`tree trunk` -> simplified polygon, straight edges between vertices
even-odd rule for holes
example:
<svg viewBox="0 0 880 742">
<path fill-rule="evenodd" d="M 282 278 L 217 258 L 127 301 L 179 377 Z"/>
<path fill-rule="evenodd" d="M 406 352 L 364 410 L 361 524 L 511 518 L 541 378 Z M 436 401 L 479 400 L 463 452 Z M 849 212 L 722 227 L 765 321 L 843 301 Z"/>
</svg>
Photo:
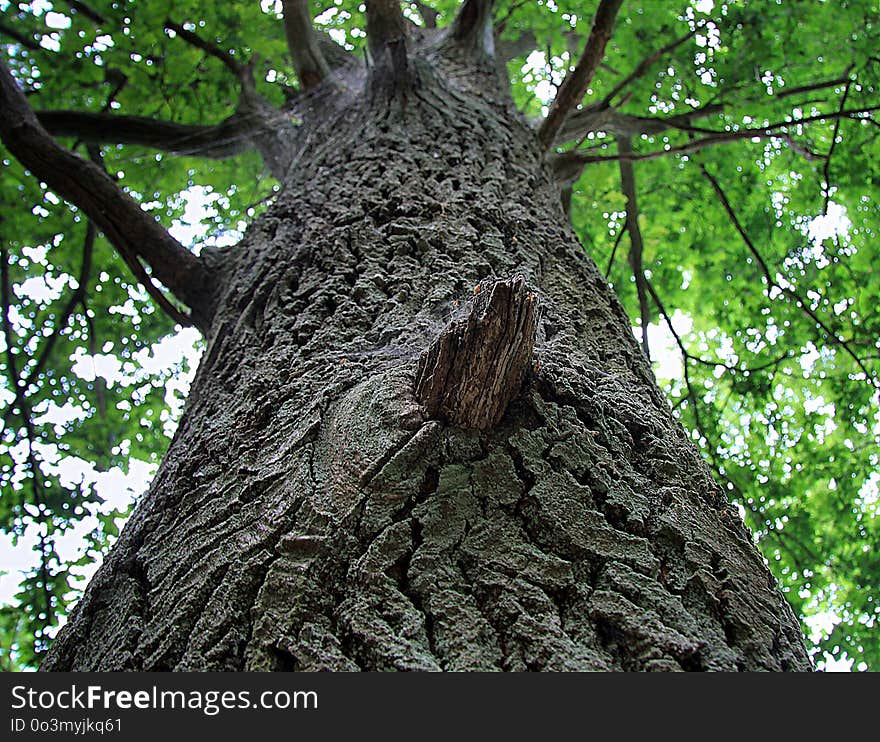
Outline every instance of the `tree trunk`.
<svg viewBox="0 0 880 742">
<path fill-rule="evenodd" d="M 297 156 L 276 202 L 222 258 L 226 275 L 203 358 L 182 421 L 157 477 L 42 665 L 48 670 L 808 670 L 811 665 L 796 621 L 749 536 L 662 396 L 619 302 L 569 227 L 534 133 L 520 117 L 493 72 L 457 63 L 440 51 L 423 61 L 410 59 L 404 75 L 364 96 L 349 86 L 324 100 L 306 99 Z M 420 357 L 452 321 L 467 313 L 476 286 L 520 275 L 540 305 L 533 364 L 500 421 L 481 431 L 430 418 L 413 391 Z"/>
</svg>

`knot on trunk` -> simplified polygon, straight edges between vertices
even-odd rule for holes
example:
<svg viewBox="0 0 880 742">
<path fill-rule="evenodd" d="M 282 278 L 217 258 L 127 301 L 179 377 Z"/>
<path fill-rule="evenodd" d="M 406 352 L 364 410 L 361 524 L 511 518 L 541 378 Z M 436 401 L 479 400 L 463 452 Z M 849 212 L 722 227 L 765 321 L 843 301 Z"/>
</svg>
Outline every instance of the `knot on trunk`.
<svg viewBox="0 0 880 742">
<path fill-rule="evenodd" d="M 485 430 L 497 424 L 503 416 L 510 401 L 518 395 L 531 363 L 535 340 L 538 313 L 537 298 L 527 287 L 524 278 L 516 276 L 505 280 L 486 279 L 475 287 L 475 294 L 466 316 L 450 323 L 420 357 L 415 382 L 415 396 L 427 409 L 429 415 L 464 427 Z"/>
</svg>

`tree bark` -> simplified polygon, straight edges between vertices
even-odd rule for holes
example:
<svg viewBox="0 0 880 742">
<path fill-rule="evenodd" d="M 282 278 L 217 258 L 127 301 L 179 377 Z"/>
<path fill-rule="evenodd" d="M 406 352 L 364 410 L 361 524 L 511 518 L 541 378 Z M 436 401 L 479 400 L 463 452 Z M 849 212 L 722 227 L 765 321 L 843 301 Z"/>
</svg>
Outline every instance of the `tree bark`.
<svg viewBox="0 0 880 742">
<path fill-rule="evenodd" d="M 49 670 L 807 670 L 811 666 L 796 620 L 747 533 L 656 385 L 625 312 L 566 222 L 557 187 L 535 136 L 489 69 L 462 69 L 438 53 L 419 58 L 419 85 L 389 96 L 338 96 L 309 102 L 295 160 L 277 200 L 225 257 L 224 277 L 202 361 L 182 421 L 157 476 L 42 665 Z M 419 360 L 482 282 L 521 276 L 541 304 L 532 365 L 500 421 L 483 431 L 432 418 L 414 394 Z"/>
</svg>

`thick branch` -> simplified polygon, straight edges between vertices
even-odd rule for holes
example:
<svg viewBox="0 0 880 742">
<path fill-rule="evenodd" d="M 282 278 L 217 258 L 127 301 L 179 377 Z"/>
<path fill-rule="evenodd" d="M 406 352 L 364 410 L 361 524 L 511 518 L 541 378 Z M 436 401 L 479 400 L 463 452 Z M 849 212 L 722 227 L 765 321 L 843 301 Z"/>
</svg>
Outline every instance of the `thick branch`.
<svg viewBox="0 0 880 742">
<path fill-rule="evenodd" d="M 427 4 L 416 0 L 415 4 L 418 12 L 424 24 L 425 28 L 434 29 L 437 27 L 437 19 L 440 14 L 439 12 Z"/>
<path fill-rule="evenodd" d="M 463 427 L 486 430 L 497 424 L 503 416 L 510 402 L 518 395 L 531 365 L 538 317 L 537 301 L 520 276 L 505 280 L 484 279 L 475 289 L 475 295 L 467 316 L 452 322 L 420 357 L 415 384 L 415 397 L 426 406 L 429 415 Z"/>
<path fill-rule="evenodd" d="M 97 25 L 107 25 L 108 21 L 103 15 L 86 4 L 77 0 L 64 0 L 65 4 L 73 11 L 81 14 Z"/>
<path fill-rule="evenodd" d="M 335 41 L 327 34 L 323 32 L 315 31 L 319 48 L 330 70 L 335 70 L 349 66 L 357 65 L 360 60 Z"/>
<path fill-rule="evenodd" d="M 551 146 L 570 111 L 580 104 L 599 65 L 604 57 L 606 45 L 611 36 L 616 17 L 623 0 L 601 0 L 583 53 L 575 68 L 567 75 L 554 100 L 546 117 L 538 131 L 539 142 L 547 149 Z"/>
<path fill-rule="evenodd" d="M 212 278 L 204 262 L 184 248 L 151 216 L 145 212 L 96 164 L 83 159 L 60 146 L 42 127 L 11 74 L 4 65 L 0 65 L 0 135 L 11 153 L 36 176 L 66 200 L 83 210 L 105 234 L 123 255 L 129 254 L 144 260 L 152 270 L 152 274 L 193 311 L 193 321 L 204 330 L 210 320 L 211 308 Z"/>
<path fill-rule="evenodd" d="M 633 164 L 630 160 L 620 159 L 620 171 L 622 192 L 626 198 L 626 229 L 629 235 L 630 243 L 629 261 L 636 284 L 640 310 L 640 317 L 642 333 L 642 347 L 647 358 L 651 359 L 648 335 L 648 327 L 650 320 L 646 283 L 646 278 L 643 266 L 643 242 L 638 221 L 639 214 Z M 630 140 L 626 137 L 621 137 L 617 139 L 620 153 L 627 153 L 632 152 Z"/>
<path fill-rule="evenodd" d="M 36 111 L 37 118 L 48 133 L 56 137 L 71 136 L 85 143 L 138 145 L 176 154 L 195 155 L 217 159 L 233 156 L 252 149 L 253 145 L 248 133 L 252 127 L 240 116 L 232 116 L 216 126 L 185 125 L 145 117 L 61 110 L 57 111 Z"/>
<path fill-rule="evenodd" d="M 288 48 L 297 74 L 303 89 L 308 90 L 318 86 L 329 74 L 329 66 L 321 51 L 318 37 L 314 30 L 310 13 L 308 0 L 283 0 L 284 25 Z"/>
<path fill-rule="evenodd" d="M 722 105 L 715 104 L 667 117 L 647 117 L 624 113 L 610 107 L 594 106 L 584 108 L 572 114 L 558 132 L 555 145 L 585 137 L 588 133 L 602 131 L 619 136 L 636 137 L 643 135 L 655 135 L 671 129 L 691 130 L 694 121 L 721 113 L 723 109 Z"/>
<path fill-rule="evenodd" d="M 511 60 L 524 55 L 536 49 L 538 45 L 537 39 L 533 31 L 526 30 L 521 32 L 518 36 L 508 39 L 496 39 L 495 43 L 496 53 L 496 58 L 505 63 Z"/>
<path fill-rule="evenodd" d="M 39 51 L 43 48 L 31 37 L 26 36 L 20 33 L 14 28 L 10 27 L 3 23 L 0 23 L 0 33 L 7 36 L 27 49 L 34 51 Z"/>
<path fill-rule="evenodd" d="M 407 35 L 408 23 L 404 17 L 398 0 L 366 0 L 366 27 L 369 59 L 371 64 L 370 83 L 374 92 L 384 90 L 391 96 L 408 88 L 415 80 L 414 71 L 410 69 L 407 45 Z"/>
<path fill-rule="evenodd" d="M 492 10 L 495 0 L 464 0 L 451 26 L 451 37 L 460 45 L 476 50 L 485 55 L 494 56 L 494 42 L 492 26 Z"/>
<path fill-rule="evenodd" d="M 388 46 L 395 47 L 405 44 L 407 34 L 407 26 L 398 0 L 366 0 L 366 28 L 369 53 L 373 64 L 377 66 L 382 66 L 388 52 Z"/>
</svg>

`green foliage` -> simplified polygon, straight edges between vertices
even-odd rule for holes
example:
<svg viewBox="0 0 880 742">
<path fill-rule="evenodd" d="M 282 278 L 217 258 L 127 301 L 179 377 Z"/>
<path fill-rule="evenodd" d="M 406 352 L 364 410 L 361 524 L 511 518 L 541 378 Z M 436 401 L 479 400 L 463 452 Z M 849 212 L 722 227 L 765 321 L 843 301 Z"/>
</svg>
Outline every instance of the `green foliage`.
<svg viewBox="0 0 880 742">
<path fill-rule="evenodd" d="M 815 646 L 817 659 L 880 669 L 880 643 L 875 639 L 880 579 L 878 363 L 880 356 L 880 279 L 876 270 L 880 174 L 878 103 L 880 12 L 874 0 L 834 3 L 625 2 L 603 64 L 584 103 L 603 101 L 648 55 L 691 33 L 612 98 L 619 112 L 658 119 L 714 105 L 687 127 L 631 139 L 641 155 L 688 145 L 716 133 L 758 128 L 757 135 L 634 162 L 647 278 L 663 305 L 650 304 L 655 367 L 675 409 L 742 511 Z M 129 506 L 167 446 L 196 355 L 151 301 L 101 235 L 96 239 L 82 300 L 62 315 L 78 287 L 87 228 L 82 215 L 45 190 L 10 156 L 0 152 L 0 222 L 9 277 L 11 348 L 0 334 L 0 408 L 13 405 L 0 439 L 0 528 L 11 542 L 36 550 L 23 576 L 10 569 L 0 584 L 15 583 L 17 594 L 0 612 L 0 670 L 33 666 L 84 585 L 84 578 L 115 538 Z M 259 94 L 279 105 L 297 84 L 285 44 L 279 2 L 196 3 L 191 0 L 92 0 L 88 5 L 106 20 L 97 24 L 65 3 L 42 0 L 18 4 L 0 0 L 3 25 L 43 46 L 35 50 L 4 36 L 6 55 L 34 108 L 116 112 L 195 124 L 216 124 L 236 111 L 239 84 L 218 59 L 163 29 L 167 19 L 184 25 L 254 68 Z M 134 146 L 104 146 L 104 166 L 175 234 L 231 241 L 273 192 L 274 184 L 254 152 L 224 161 L 171 156 Z M 498 0 L 496 10 L 502 43 L 533 34 L 533 48 L 508 63 L 514 100 L 529 119 L 537 120 L 583 47 L 597 2 Z M 610 159 L 589 164 L 572 190 L 572 223 L 632 316 L 639 316 L 635 279 L 627 259 L 626 208 L 613 133 L 593 132 L 568 146 Z M 365 39 L 359 2 L 313 2 L 316 25 L 358 56 Z M 450 22 L 459 1 L 436 0 L 440 26 Z M 31 382 L 24 404 L 14 405 L 15 372 Z M 406 16 L 421 24 L 416 3 L 406 4 Z M 843 108 L 870 112 L 837 119 Z M 710 177 L 715 179 L 731 207 L 728 211 Z M 684 361 L 668 322 L 686 350 Z"/>
</svg>

